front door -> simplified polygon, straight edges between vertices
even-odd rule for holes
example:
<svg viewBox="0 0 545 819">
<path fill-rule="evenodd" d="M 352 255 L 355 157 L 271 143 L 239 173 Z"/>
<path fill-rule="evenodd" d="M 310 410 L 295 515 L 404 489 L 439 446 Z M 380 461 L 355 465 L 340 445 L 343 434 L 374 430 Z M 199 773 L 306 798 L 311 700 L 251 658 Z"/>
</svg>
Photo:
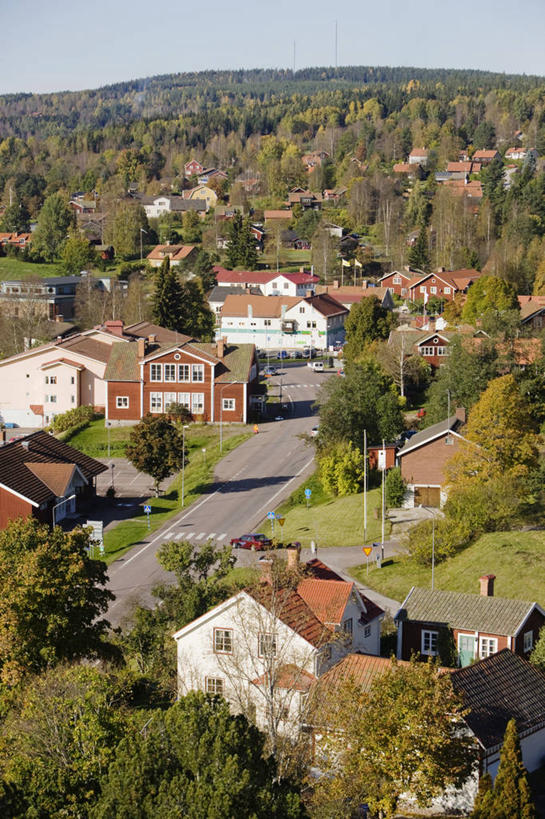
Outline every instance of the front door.
<svg viewBox="0 0 545 819">
<path fill-rule="evenodd" d="M 467 666 L 475 659 L 475 637 L 472 635 L 459 635 L 458 642 L 458 649 L 460 666 L 463 667 Z"/>
</svg>

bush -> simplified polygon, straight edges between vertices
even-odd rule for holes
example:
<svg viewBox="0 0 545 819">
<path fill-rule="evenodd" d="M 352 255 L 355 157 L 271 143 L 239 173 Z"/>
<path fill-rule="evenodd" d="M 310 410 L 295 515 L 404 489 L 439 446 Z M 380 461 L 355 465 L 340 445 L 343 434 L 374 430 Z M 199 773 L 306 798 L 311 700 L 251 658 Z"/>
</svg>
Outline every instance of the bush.
<svg viewBox="0 0 545 819">
<path fill-rule="evenodd" d="M 321 457 L 319 463 L 320 478 L 323 488 L 334 495 L 343 496 L 358 493 L 363 485 L 364 475 L 364 465 L 363 454 L 349 442 L 343 442 L 335 447 L 330 454 Z"/>
<path fill-rule="evenodd" d="M 386 476 L 385 487 L 386 499 L 386 503 L 389 508 L 397 508 L 402 507 L 406 492 L 406 482 L 401 475 L 401 470 L 398 466 L 389 470 Z"/>
<path fill-rule="evenodd" d="M 67 411 L 55 417 L 51 426 L 55 432 L 63 432 L 77 425 L 84 423 L 88 423 L 96 418 L 97 416 L 92 406 L 81 406 Z"/>
<path fill-rule="evenodd" d="M 447 518 L 437 518 L 433 520 L 425 520 L 410 530 L 408 537 L 408 550 L 412 558 L 419 564 L 425 566 L 431 566 L 432 560 L 432 552 L 434 552 L 436 564 L 456 554 L 467 546 L 473 534 L 471 527 L 467 521 L 457 521 Z"/>
<path fill-rule="evenodd" d="M 451 520 L 462 522 L 469 527 L 474 536 L 489 531 L 504 530 L 510 528 L 528 494 L 527 488 L 522 481 L 509 476 L 500 476 L 482 483 L 474 480 L 453 488 L 445 506 L 445 513 Z"/>
</svg>

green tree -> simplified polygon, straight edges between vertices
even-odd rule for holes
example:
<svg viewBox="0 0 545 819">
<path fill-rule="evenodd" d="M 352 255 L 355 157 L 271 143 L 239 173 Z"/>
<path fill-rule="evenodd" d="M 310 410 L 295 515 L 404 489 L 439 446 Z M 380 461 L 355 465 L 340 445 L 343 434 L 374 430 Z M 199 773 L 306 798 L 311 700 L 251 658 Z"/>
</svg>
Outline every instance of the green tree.
<svg viewBox="0 0 545 819">
<path fill-rule="evenodd" d="M 192 819 L 200 819 L 204 816 L 226 819 L 236 816 L 244 817 L 295 819 L 306 815 L 297 787 L 289 781 L 278 781 L 274 759 L 264 757 L 264 736 L 241 715 L 233 716 L 225 700 L 207 697 L 203 693 L 191 692 L 164 713 L 156 713 L 145 732 L 135 732 L 120 743 L 102 785 L 102 796 L 90 815 L 94 819 L 109 819 L 114 816 L 118 819 L 153 819 L 157 817 L 182 816 Z"/>
<path fill-rule="evenodd" d="M 374 296 L 370 296 L 353 305 L 345 322 L 346 342 L 343 352 L 345 360 L 354 361 L 363 353 L 367 344 L 374 340 L 387 338 L 392 325 L 392 314 L 381 306 L 379 299 Z"/>
<path fill-rule="evenodd" d="M 431 266 L 427 230 L 425 226 L 422 226 L 415 242 L 410 249 L 407 257 L 410 267 L 419 270 L 426 272 L 430 272 Z"/>
<path fill-rule="evenodd" d="M 163 259 L 160 267 L 155 276 L 154 292 L 152 297 L 153 305 L 153 319 L 160 326 L 172 330 L 182 331 L 182 321 L 181 317 L 183 306 L 183 292 L 176 268 L 171 268 L 168 256 Z"/>
<path fill-rule="evenodd" d="M 523 763 L 518 733 L 515 720 L 511 718 L 507 725 L 501 752 L 498 772 L 494 784 L 491 816 L 498 819 L 534 819 L 537 815 L 531 795 L 527 777 L 527 772 Z"/>
<path fill-rule="evenodd" d="M 34 673 L 65 660 L 108 655 L 110 646 L 104 639 L 110 624 L 101 617 L 113 595 L 105 587 L 107 576 L 105 563 L 89 558 L 90 535 L 88 530 L 76 529 L 66 533 L 59 526 L 52 529 L 30 518 L 14 520 L 0 534 L 0 630 L 2 634 L 0 645 L 0 679 L 6 685 L 16 684 L 25 674 Z"/>
<path fill-rule="evenodd" d="M 448 674 L 438 674 L 436 664 L 413 661 L 408 665 L 402 666 L 393 661 L 392 666 L 372 682 L 370 692 L 364 691 L 353 679 L 336 686 L 317 699 L 316 705 L 319 710 L 319 724 L 329 727 L 323 742 L 324 757 L 321 767 L 332 765 L 316 786 L 314 800 L 327 816 L 350 817 L 361 802 L 368 802 L 372 812 L 388 817 L 395 815 L 400 795 L 411 792 L 420 805 L 426 805 L 448 785 L 460 787 L 472 772 L 477 751 L 472 739 L 459 729 L 463 712 L 461 703 L 455 694 Z"/>
<path fill-rule="evenodd" d="M 116 747 L 128 728 L 131 710 L 140 703 L 144 687 L 136 675 L 125 672 L 105 673 L 86 664 L 48 669 L 39 676 L 31 678 L 22 688 L 4 720 L 0 748 L 0 768 L 4 781 L 16 788 L 24 807 L 17 815 L 82 817 L 87 815 L 88 808 L 97 798 L 100 792 L 99 780 L 115 757 Z"/>
<path fill-rule="evenodd" d="M 473 136 L 473 143 L 476 149 L 490 150 L 495 148 L 496 136 L 494 125 L 490 122 L 483 119 L 476 127 Z"/>
<path fill-rule="evenodd" d="M 352 442 L 341 442 L 320 457 L 319 464 L 320 479 L 324 490 L 334 495 L 343 496 L 357 493 L 363 484 L 364 476 L 364 464 L 362 452 L 353 446 Z"/>
<path fill-rule="evenodd" d="M 0 221 L 0 231 L 5 232 L 28 232 L 30 229 L 30 214 L 24 202 L 20 201 L 7 206 Z"/>
<path fill-rule="evenodd" d="M 137 426 L 132 429 L 126 449 L 126 457 L 137 469 L 153 478 L 155 493 L 158 497 L 160 483 L 182 467 L 183 455 L 182 437 L 176 427 L 164 415 L 154 416 L 148 413 Z"/>
<path fill-rule="evenodd" d="M 209 253 L 201 248 L 198 252 L 194 263 L 193 264 L 193 271 L 196 276 L 200 277 L 204 291 L 206 292 L 214 287 L 216 283 L 216 279 L 213 269 L 213 263 Z"/>
<path fill-rule="evenodd" d="M 229 226 L 229 242 L 227 250 L 227 262 L 230 268 L 240 267 L 244 269 L 251 270 L 257 265 L 257 252 L 255 238 L 251 231 L 251 224 L 249 218 L 244 219 L 241 213 L 237 212 L 233 218 Z"/>
<path fill-rule="evenodd" d="M 183 231 L 184 241 L 191 244 L 192 243 L 200 242 L 202 237 L 202 230 L 200 217 L 196 211 L 190 211 L 185 212 L 183 216 Z"/>
<path fill-rule="evenodd" d="M 386 503 L 389 508 L 398 508 L 402 506 L 406 492 L 406 482 L 402 477 L 400 467 L 391 468 L 387 473 L 385 483 Z"/>
<path fill-rule="evenodd" d="M 116 206 L 112 217 L 106 222 L 105 231 L 105 241 L 113 246 L 117 257 L 126 258 L 135 256 L 139 253 L 141 236 L 140 229 L 150 231 L 145 211 L 141 206 L 125 201 L 121 201 Z"/>
<path fill-rule="evenodd" d="M 337 378 L 328 380 L 320 391 L 317 402 L 320 409 L 321 423 L 317 440 L 319 452 L 326 452 L 329 448 L 342 441 L 351 441 L 359 448 L 363 448 L 363 434 L 365 429 L 370 443 L 395 440 L 404 425 L 396 391 L 391 379 L 373 362 L 366 361 L 347 365 L 345 378 Z"/>
<path fill-rule="evenodd" d="M 463 320 L 472 324 L 490 311 L 498 313 L 518 309 L 517 295 L 513 285 L 506 281 L 493 276 L 481 276 L 469 289 L 466 302 L 463 309 L 462 316 Z"/>
<path fill-rule="evenodd" d="M 64 244 L 61 253 L 61 257 L 63 269 L 67 274 L 75 274 L 97 263 L 97 256 L 95 250 L 86 238 L 73 230 Z"/>
<path fill-rule="evenodd" d="M 479 778 L 478 790 L 471 815 L 471 819 L 491 819 L 492 814 L 493 792 L 492 794 L 493 784 L 492 779 L 490 774 L 487 772 Z"/>
<path fill-rule="evenodd" d="M 73 222 L 73 216 L 63 196 L 58 192 L 46 198 L 39 214 L 37 227 L 33 235 L 32 248 L 32 253 L 48 262 L 53 262 L 58 258 L 62 247 L 67 237 L 68 230 Z"/>
<path fill-rule="evenodd" d="M 545 672 L 545 627 L 540 630 L 539 637 L 530 656 L 530 662 L 540 669 L 541 671 Z"/>
<path fill-rule="evenodd" d="M 212 341 L 214 336 L 215 318 L 208 305 L 201 280 L 197 277 L 184 282 L 181 288 L 181 308 L 179 318 L 179 331 L 202 341 Z"/>
</svg>

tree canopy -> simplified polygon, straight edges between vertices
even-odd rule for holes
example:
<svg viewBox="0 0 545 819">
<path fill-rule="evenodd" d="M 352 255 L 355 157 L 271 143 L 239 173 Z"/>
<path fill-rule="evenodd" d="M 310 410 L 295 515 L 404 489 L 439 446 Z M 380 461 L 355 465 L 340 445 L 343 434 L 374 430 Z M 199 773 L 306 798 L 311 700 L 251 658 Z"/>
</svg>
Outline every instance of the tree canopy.
<svg viewBox="0 0 545 819">
<path fill-rule="evenodd" d="M 393 321 L 391 313 L 381 306 L 379 299 L 374 296 L 370 296 L 353 305 L 345 322 L 346 343 L 343 350 L 343 355 L 346 361 L 355 361 L 363 353 L 367 344 L 377 339 L 384 339 L 388 337 Z"/>
<path fill-rule="evenodd" d="M 517 293 L 513 285 L 503 279 L 488 274 L 476 280 L 469 289 L 466 301 L 462 313 L 463 320 L 471 324 L 475 322 L 489 312 L 496 312 L 501 313 L 508 310 L 518 309 Z"/>
<path fill-rule="evenodd" d="M 184 456 L 187 462 L 187 454 L 183 452 L 183 444 L 182 437 L 179 431 L 166 416 L 162 415 L 155 416 L 148 413 L 137 426 L 132 429 L 126 451 L 126 457 L 138 470 L 151 476 L 154 481 L 154 490 L 158 496 L 160 483 L 182 467 Z"/>
</svg>

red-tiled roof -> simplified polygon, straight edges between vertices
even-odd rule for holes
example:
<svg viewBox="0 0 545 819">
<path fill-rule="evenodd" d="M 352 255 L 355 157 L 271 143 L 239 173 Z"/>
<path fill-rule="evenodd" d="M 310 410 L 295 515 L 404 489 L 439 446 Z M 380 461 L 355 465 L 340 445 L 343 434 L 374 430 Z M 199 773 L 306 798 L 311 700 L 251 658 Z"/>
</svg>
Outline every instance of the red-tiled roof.
<svg viewBox="0 0 545 819">
<path fill-rule="evenodd" d="M 306 567 L 315 579 L 327 581 L 329 580 L 338 581 L 344 581 L 341 577 L 329 567 L 317 558 L 315 558 L 306 563 Z M 359 595 L 366 610 L 361 613 L 360 619 L 364 623 L 368 623 L 384 614 L 383 609 L 359 591 Z"/>
<path fill-rule="evenodd" d="M 278 209 L 274 210 L 264 210 L 264 220 L 276 219 L 283 220 L 281 219 L 291 220 L 293 217 L 293 212 L 291 209 L 285 210 L 280 210 Z"/>
<path fill-rule="evenodd" d="M 75 362 L 69 359 L 63 358 L 59 358 L 54 360 L 43 363 L 40 367 L 41 370 L 46 369 L 59 364 L 65 364 L 72 367 L 76 368 L 79 370 L 83 370 L 86 368 L 81 363 Z"/>
<path fill-rule="evenodd" d="M 264 584 L 260 588 L 246 590 L 252 597 L 313 646 L 321 647 L 331 638 L 331 630 L 321 622 L 297 591 L 290 589 L 273 590 L 269 584 Z"/>
<path fill-rule="evenodd" d="M 217 283 L 242 284 L 248 283 L 251 284 L 265 284 L 277 277 L 279 274 L 268 271 L 247 271 L 229 270 L 219 266 L 215 266 L 213 270 L 216 276 Z"/>
<path fill-rule="evenodd" d="M 364 654 L 349 654 L 335 665 L 320 678 L 315 687 L 315 691 L 321 691 L 326 688 L 335 687 L 344 682 L 351 680 L 365 691 L 369 691 L 374 680 L 392 668 L 392 660 L 388 658 Z M 397 661 L 397 665 L 401 666 L 410 665 L 404 661 Z"/>
<path fill-rule="evenodd" d="M 26 462 L 24 465 L 46 486 L 51 490 L 56 497 L 64 497 L 73 475 L 76 468 L 74 464 L 64 463 L 36 463 Z"/>
<path fill-rule="evenodd" d="M 170 257 L 171 261 L 179 261 L 188 257 L 195 248 L 195 245 L 157 245 L 147 256 L 148 259 L 153 260 L 162 260 L 166 257 Z"/>
<path fill-rule="evenodd" d="M 316 676 L 292 663 L 288 663 L 278 667 L 274 671 L 274 683 L 275 687 L 289 690 L 295 690 L 306 693 L 316 681 Z M 269 673 L 265 673 L 252 682 L 257 685 L 269 685 L 270 679 Z"/>
<path fill-rule="evenodd" d="M 297 592 L 323 624 L 340 624 L 349 599 L 353 589 L 353 584 L 342 580 L 303 579 L 298 585 Z"/>
</svg>

